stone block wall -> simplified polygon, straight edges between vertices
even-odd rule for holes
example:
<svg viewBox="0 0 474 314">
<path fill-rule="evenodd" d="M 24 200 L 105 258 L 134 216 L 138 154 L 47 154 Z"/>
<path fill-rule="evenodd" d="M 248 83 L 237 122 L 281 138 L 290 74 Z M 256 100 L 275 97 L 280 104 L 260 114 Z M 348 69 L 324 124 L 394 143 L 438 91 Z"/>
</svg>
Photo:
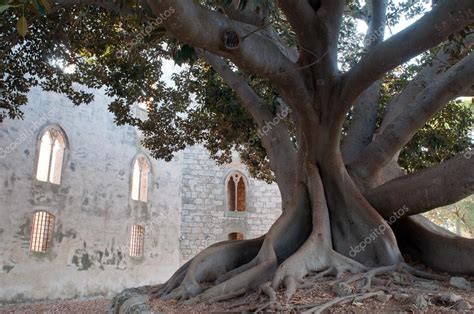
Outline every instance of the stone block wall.
<svg viewBox="0 0 474 314">
<path fill-rule="evenodd" d="M 218 166 L 215 161 L 209 159 L 209 153 L 201 146 L 195 146 L 186 149 L 183 154 L 181 231 L 180 244 L 181 263 L 185 262 L 205 248 L 217 242 L 227 240 L 229 233 L 236 232 L 243 233 L 245 240 L 260 236 L 267 232 L 271 225 L 281 213 L 281 200 L 280 193 L 276 184 L 270 184 L 251 178 L 242 164 L 238 161 L 238 157 L 234 156 L 235 162 L 222 166 Z M 227 206 L 226 177 L 237 170 L 246 177 L 246 211 L 242 212 L 229 211 Z"/>
</svg>

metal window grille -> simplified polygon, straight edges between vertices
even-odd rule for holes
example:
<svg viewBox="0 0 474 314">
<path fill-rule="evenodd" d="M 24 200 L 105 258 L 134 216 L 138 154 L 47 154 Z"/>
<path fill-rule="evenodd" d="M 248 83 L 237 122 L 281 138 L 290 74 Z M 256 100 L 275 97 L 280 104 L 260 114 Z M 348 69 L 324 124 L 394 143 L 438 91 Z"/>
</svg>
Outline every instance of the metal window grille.
<svg viewBox="0 0 474 314">
<path fill-rule="evenodd" d="M 38 211 L 33 214 L 31 234 L 30 245 L 30 251 L 35 252 L 47 252 L 50 248 L 52 241 L 52 237 L 54 221 L 55 216 L 45 211 Z"/>
<path fill-rule="evenodd" d="M 131 257 L 139 257 L 143 255 L 144 247 L 144 241 L 145 229 L 143 226 L 137 225 L 133 225 L 131 229 L 130 249 L 129 253 Z"/>
</svg>

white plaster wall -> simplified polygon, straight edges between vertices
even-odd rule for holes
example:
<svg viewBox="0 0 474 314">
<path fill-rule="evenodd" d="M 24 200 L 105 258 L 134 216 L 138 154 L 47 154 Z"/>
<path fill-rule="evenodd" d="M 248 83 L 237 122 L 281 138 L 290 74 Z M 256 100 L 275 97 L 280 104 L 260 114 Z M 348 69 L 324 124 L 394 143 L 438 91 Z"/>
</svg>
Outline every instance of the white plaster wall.
<svg viewBox="0 0 474 314">
<path fill-rule="evenodd" d="M 0 127 L 0 302 L 18 302 L 24 300 L 66 298 L 99 294 L 111 294 L 127 287 L 164 282 L 179 265 L 179 241 L 180 227 L 182 154 L 178 154 L 174 160 L 168 163 L 151 160 L 153 174 L 149 194 L 149 202 L 146 204 L 130 200 L 130 181 L 133 159 L 136 154 L 144 151 L 139 144 L 137 133 L 132 127 L 117 127 L 113 122 L 113 115 L 107 111 L 108 100 L 101 92 L 97 92 L 93 104 L 76 107 L 64 96 L 35 89 L 29 95 L 29 104 L 24 107 L 24 120 L 6 120 Z M 37 181 L 35 175 L 37 145 L 40 129 L 50 124 L 58 124 L 63 128 L 70 142 L 64 162 L 62 182 L 59 186 Z M 29 243 L 32 213 L 39 209 L 48 210 L 56 216 L 52 250 L 47 253 L 29 253 Z M 128 257 L 128 245 L 131 225 L 136 223 L 146 225 L 145 257 L 138 259 Z"/>
<path fill-rule="evenodd" d="M 139 143 L 139 133 L 129 126 L 117 127 L 113 121 L 113 115 L 106 110 L 109 101 L 101 91 L 97 91 L 93 104 L 76 107 L 64 96 L 35 89 L 29 95 L 30 103 L 24 107 L 25 120 L 7 120 L 0 125 L 0 302 L 19 302 L 26 300 L 68 298 L 97 295 L 111 295 L 125 288 L 163 282 L 184 262 L 209 245 L 226 239 L 230 232 L 242 232 L 248 239 L 265 233 L 281 212 L 281 200 L 278 187 L 250 178 L 245 168 L 238 160 L 229 165 L 217 166 L 202 146 L 189 147 L 168 163 L 151 159 L 152 173 L 148 204 L 130 200 L 132 162 L 137 153 L 146 153 Z M 64 161 L 62 182 L 59 186 L 37 181 L 35 175 L 38 142 L 41 129 L 52 124 L 57 124 L 64 130 L 70 143 Z M 46 209 L 56 216 L 52 249 L 47 253 L 29 253 L 32 211 Z M 248 179 L 247 210 L 243 213 L 229 212 L 226 207 L 225 177 L 234 170 L 240 170 Z M 145 226 L 145 257 L 137 259 L 128 257 L 130 230 L 133 223 Z"/>
</svg>

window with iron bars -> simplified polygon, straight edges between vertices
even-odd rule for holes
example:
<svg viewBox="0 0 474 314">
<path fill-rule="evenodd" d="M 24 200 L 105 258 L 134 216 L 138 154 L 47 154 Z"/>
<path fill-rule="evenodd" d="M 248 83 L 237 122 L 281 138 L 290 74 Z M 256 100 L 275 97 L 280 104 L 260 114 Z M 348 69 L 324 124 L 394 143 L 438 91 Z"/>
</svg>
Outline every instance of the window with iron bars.
<svg viewBox="0 0 474 314">
<path fill-rule="evenodd" d="M 52 239 L 54 222 L 55 216 L 46 211 L 38 211 L 33 214 L 31 233 L 30 246 L 30 251 L 35 252 L 47 252 L 50 248 L 52 243 Z"/>
<path fill-rule="evenodd" d="M 143 256 L 144 250 L 144 243 L 145 229 L 143 226 L 137 225 L 133 225 L 131 228 L 130 249 L 129 255 L 132 257 L 139 257 Z"/>
</svg>

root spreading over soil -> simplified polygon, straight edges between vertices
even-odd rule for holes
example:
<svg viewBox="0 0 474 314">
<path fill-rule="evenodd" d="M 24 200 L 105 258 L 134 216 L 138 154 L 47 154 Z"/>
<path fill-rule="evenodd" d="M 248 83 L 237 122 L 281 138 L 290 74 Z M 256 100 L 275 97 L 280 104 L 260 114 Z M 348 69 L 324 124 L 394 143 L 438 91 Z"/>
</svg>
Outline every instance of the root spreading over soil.
<svg viewBox="0 0 474 314">
<path fill-rule="evenodd" d="M 403 263 L 403 264 L 374 268 L 367 271 L 355 274 L 346 273 L 337 275 L 336 269 L 331 267 L 322 272 L 312 273 L 305 277 L 302 281 L 295 283 L 294 294 L 288 299 L 288 286 L 284 289 L 274 290 L 269 283 L 261 286 L 257 291 L 249 293 L 242 292 L 221 300 L 211 300 L 191 305 L 173 300 L 167 300 L 153 299 L 149 301 L 149 307 L 153 312 L 180 313 L 200 313 L 225 311 L 236 312 L 254 312 L 281 311 L 297 313 L 320 313 L 327 310 L 332 313 L 343 313 L 352 312 L 361 313 L 365 311 L 376 312 L 391 312 L 398 311 L 451 313 L 472 312 L 474 301 L 474 292 L 455 288 L 449 284 L 450 277 L 434 273 L 430 271 L 423 271 Z M 472 282 L 474 278 L 466 278 Z"/>
</svg>

